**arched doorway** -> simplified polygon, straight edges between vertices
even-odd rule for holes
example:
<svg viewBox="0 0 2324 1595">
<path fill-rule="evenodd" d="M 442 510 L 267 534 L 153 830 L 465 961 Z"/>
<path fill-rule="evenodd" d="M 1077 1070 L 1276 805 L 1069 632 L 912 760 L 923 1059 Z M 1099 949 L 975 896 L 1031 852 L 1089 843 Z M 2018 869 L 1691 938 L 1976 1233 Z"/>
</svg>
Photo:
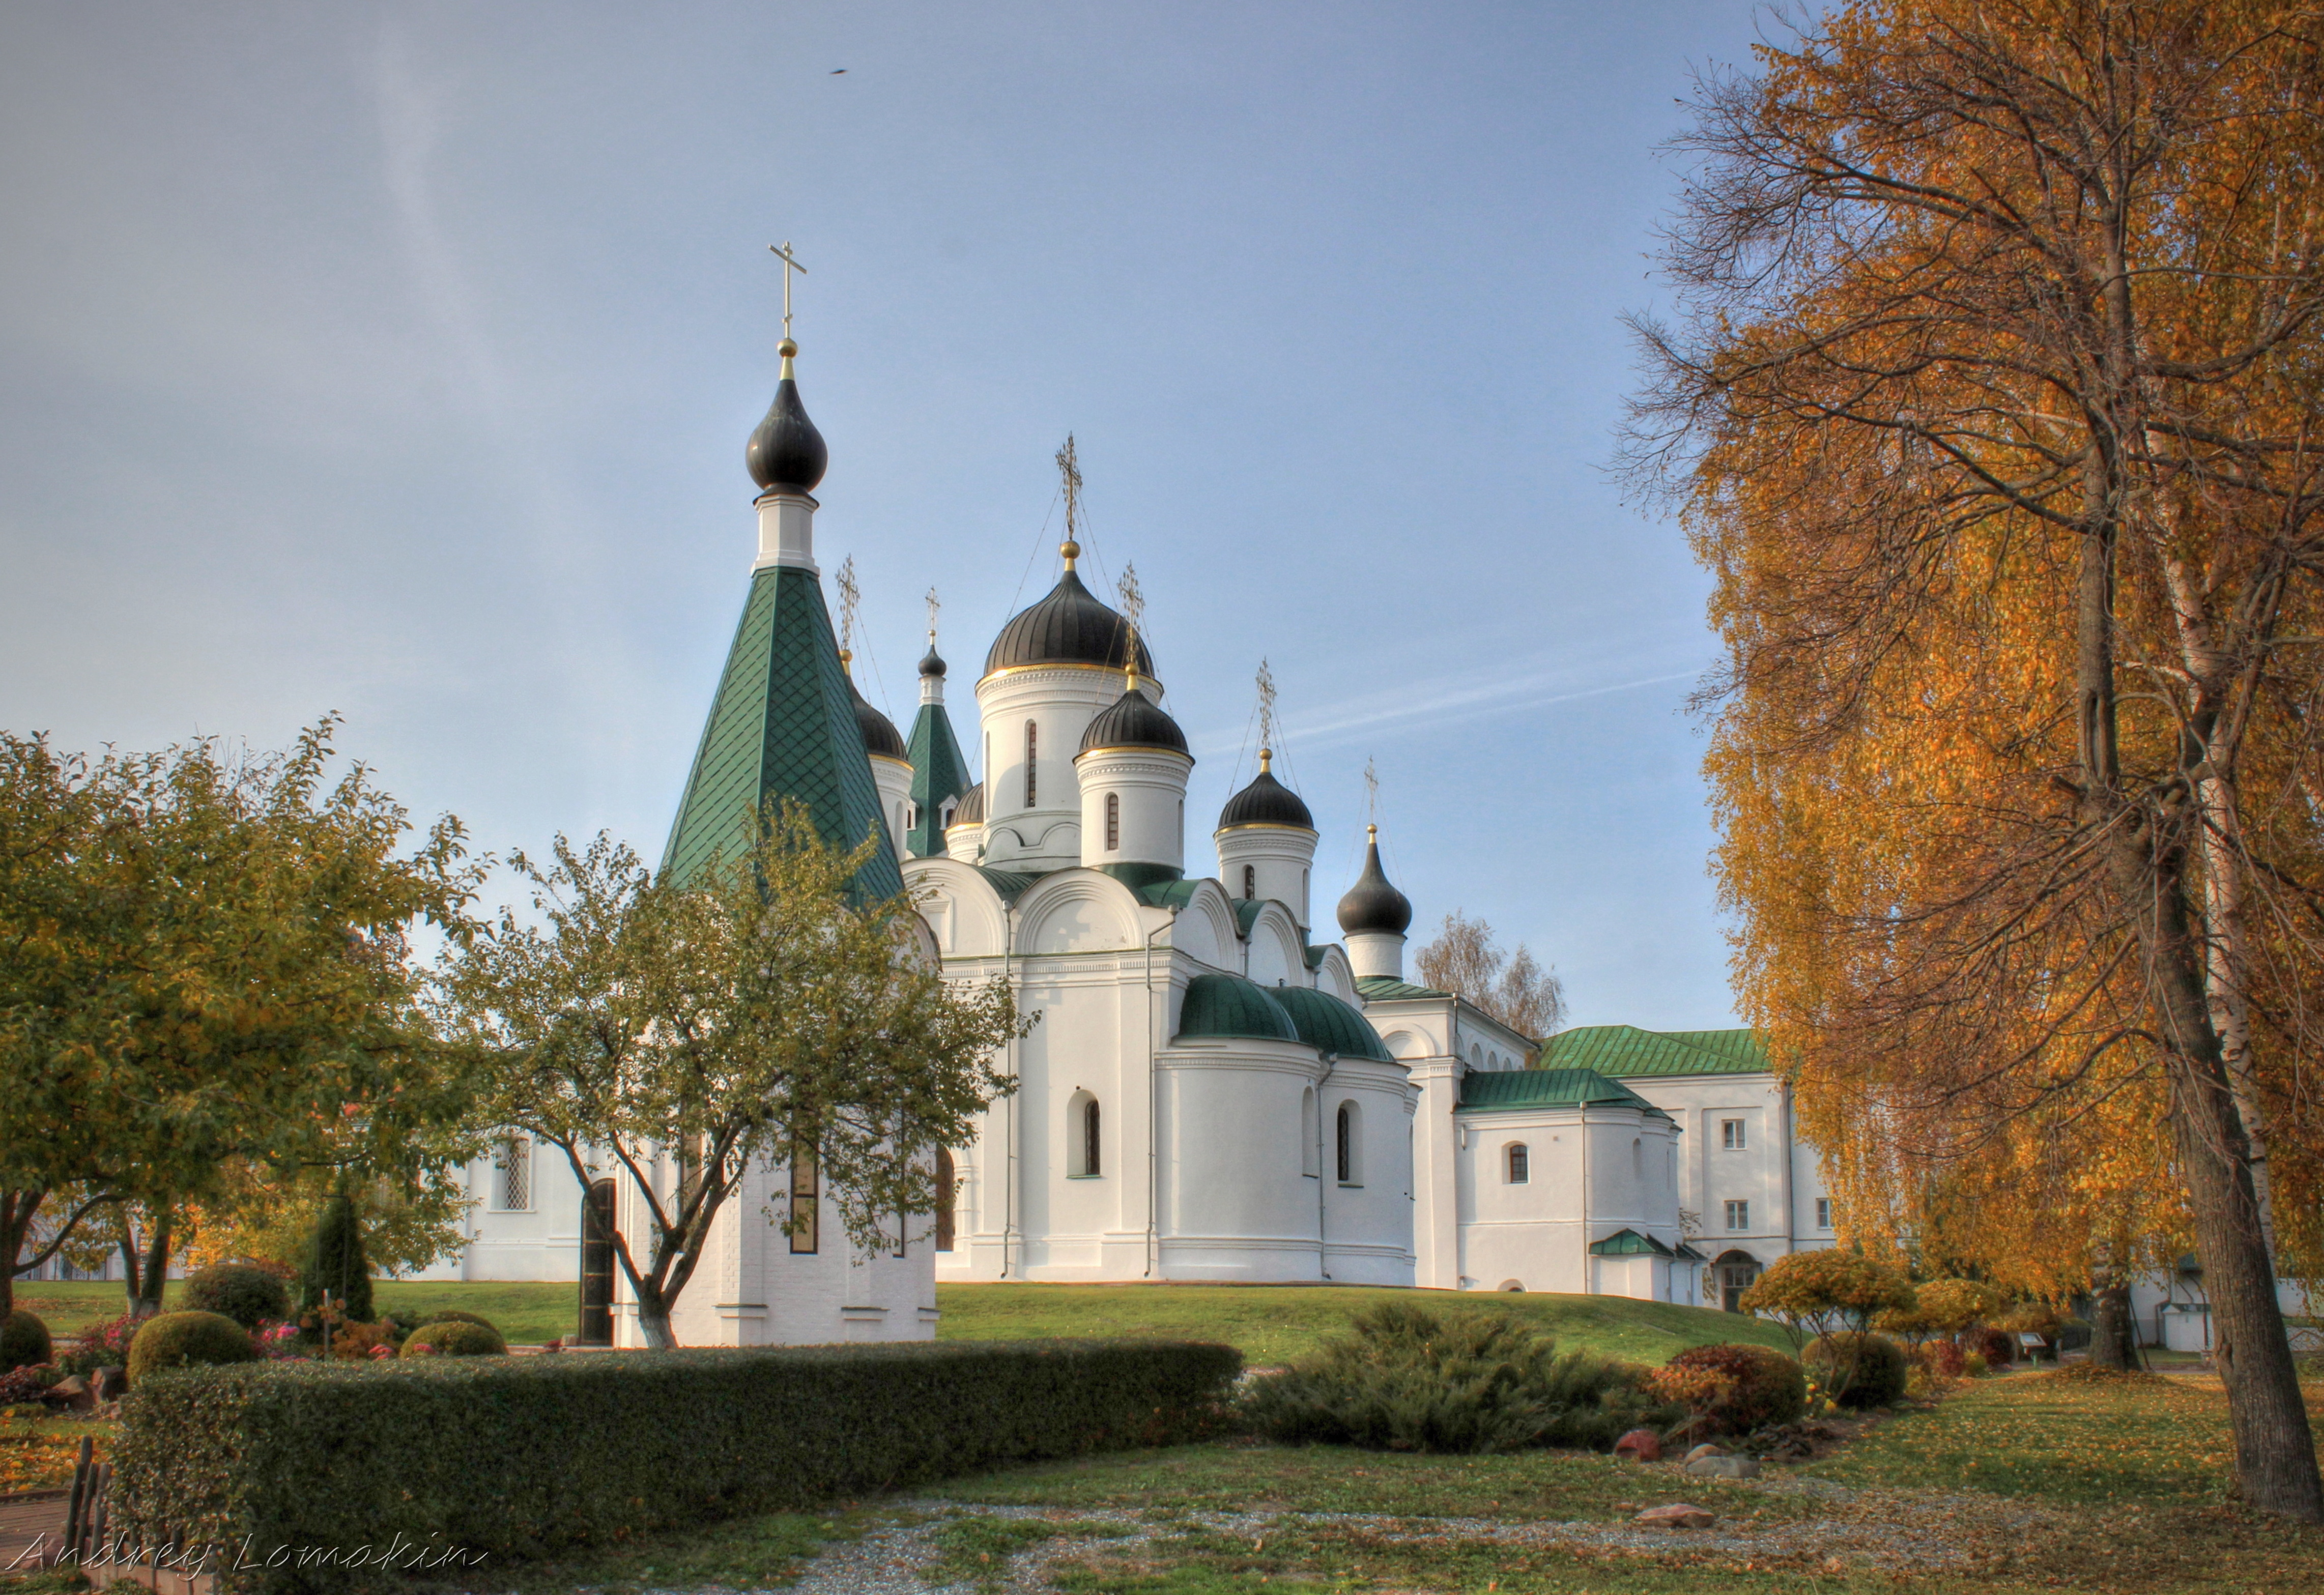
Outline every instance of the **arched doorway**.
<svg viewBox="0 0 2324 1595">
<path fill-rule="evenodd" d="M 613 1299 L 613 1247 L 615 1185 L 610 1177 L 592 1183 L 583 1200 L 579 1306 L 577 1344 L 591 1346 L 613 1345 L 612 1309 Z"/>
<path fill-rule="evenodd" d="M 1758 1260 L 1748 1252 L 1738 1249 L 1722 1253 L 1714 1260 L 1712 1271 L 1720 1305 L 1728 1312 L 1741 1312 L 1740 1298 L 1756 1280 L 1762 1268 Z"/>
</svg>

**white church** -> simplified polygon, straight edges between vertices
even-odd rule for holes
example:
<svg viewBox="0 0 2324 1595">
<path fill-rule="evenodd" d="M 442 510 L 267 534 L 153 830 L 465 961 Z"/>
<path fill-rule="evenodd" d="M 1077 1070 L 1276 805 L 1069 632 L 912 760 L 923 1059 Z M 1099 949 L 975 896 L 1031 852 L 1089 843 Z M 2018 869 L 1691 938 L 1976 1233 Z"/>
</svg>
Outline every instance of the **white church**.
<svg viewBox="0 0 2324 1595">
<path fill-rule="evenodd" d="M 964 982 L 1005 978 L 1037 1023 L 1001 1062 L 1019 1089 L 990 1106 L 973 1141 L 938 1157 L 951 1201 L 876 1255 L 859 1254 L 834 1225 L 789 1237 L 774 1221 L 819 1199 L 813 1167 L 758 1169 L 719 1219 L 712 1258 L 687 1288 L 672 1325 L 688 1345 L 926 1338 L 936 1332 L 936 1281 L 1180 1281 L 1388 1285 L 1453 1291 L 1571 1291 L 1729 1306 L 1758 1270 L 1789 1250 L 1831 1243 L 1833 1217 L 1814 1152 L 1794 1136 L 1787 1092 L 1747 1030 L 1663 1034 L 1610 1026 L 1526 1037 L 1455 996 L 1405 979 L 1413 904 L 1384 874 L 1378 843 L 1319 927 L 1313 875 L 1318 834 L 1307 805 L 1271 772 L 1271 754 L 1190 848 L 1185 797 L 1193 760 L 1144 640 L 1079 578 L 1071 507 L 1055 587 L 999 630 L 973 687 L 975 781 L 945 700 L 948 670 L 931 641 L 908 739 L 853 687 L 824 600 L 812 528 L 827 450 L 799 400 L 788 337 L 776 400 L 748 445 L 760 533 L 749 592 L 665 856 L 681 872 L 742 840 L 770 794 L 804 801 L 835 844 L 881 826 L 893 852 L 865 871 L 870 890 L 914 892 L 945 973 Z M 426 1277 L 479 1279 L 579 1278 L 585 1194 L 562 1165 L 515 1138 L 471 1168 L 466 1244 Z M 616 1291 L 612 1338 L 636 1343 Z"/>
</svg>

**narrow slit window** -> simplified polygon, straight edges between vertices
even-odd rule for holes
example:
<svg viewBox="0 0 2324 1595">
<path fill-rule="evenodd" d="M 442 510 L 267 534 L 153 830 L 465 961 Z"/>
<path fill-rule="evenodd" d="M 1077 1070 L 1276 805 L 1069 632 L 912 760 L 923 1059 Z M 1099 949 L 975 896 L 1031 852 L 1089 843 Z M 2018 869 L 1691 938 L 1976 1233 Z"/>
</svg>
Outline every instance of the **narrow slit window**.
<svg viewBox="0 0 2324 1595">
<path fill-rule="evenodd" d="M 1105 798 L 1105 845 L 1108 851 L 1120 851 L 1120 819 L 1119 794 L 1108 793 Z"/>
<path fill-rule="evenodd" d="M 1097 1100 L 1092 1098 L 1084 1104 L 1082 1114 L 1083 1157 L 1084 1171 L 1086 1176 L 1096 1178 L 1102 1172 L 1101 1111 Z"/>
<path fill-rule="evenodd" d="M 1242 896 L 1246 900 L 1254 899 L 1256 895 L 1256 883 L 1255 866 L 1247 863 L 1242 869 Z"/>
<path fill-rule="evenodd" d="M 1028 719 L 1025 727 L 1025 742 L 1024 801 L 1028 809 L 1036 805 L 1038 794 L 1038 724 Z"/>
<path fill-rule="evenodd" d="M 1362 1176 L 1360 1110 L 1353 1102 L 1341 1103 L 1336 1114 L 1336 1176 L 1340 1185 L 1351 1186 L 1360 1185 Z"/>
<path fill-rule="evenodd" d="M 814 1254 L 818 1250 L 819 1227 L 819 1173 L 816 1153 L 812 1146 L 794 1144 L 790 1158 L 790 1201 L 793 1227 L 788 1248 L 793 1254 Z"/>
</svg>

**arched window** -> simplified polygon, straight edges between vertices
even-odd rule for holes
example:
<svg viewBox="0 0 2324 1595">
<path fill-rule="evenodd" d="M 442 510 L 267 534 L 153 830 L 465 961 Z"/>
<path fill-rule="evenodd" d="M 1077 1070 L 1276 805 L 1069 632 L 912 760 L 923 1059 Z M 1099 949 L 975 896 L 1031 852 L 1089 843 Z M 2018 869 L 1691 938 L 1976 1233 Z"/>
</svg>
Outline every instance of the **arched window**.
<svg viewBox="0 0 2324 1595">
<path fill-rule="evenodd" d="M 1314 1177 L 1318 1172 L 1317 1166 L 1320 1156 L 1319 1135 L 1320 1129 L 1316 1116 L 1316 1101 L 1314 1090 L 1311 1087 L 1303 1091 L 1300 1117 L 1301 1162 L 1303 1176 Z"/>
<path fill-rule="evenodd" d="M 1529 1147 L 1524 1143 L 1512 1143 L 1506 1149 L 1507 1183 L 1517 1185 L 1529 1183 Z"/>
<path fill-rule="evenodd" d="M 1634 1139 L 1632 1148 L 1632 1159 L 1634 1177 L 1643 1179 L 1643 1148 L 1642 1140 Z"/>
<path fill-rule="evenodd" d="M 1084 1178 L 1100 1177 L 1102 1167 L 1100 1105 L 1094 1096 L 1086 1092 L 1076 1092 L 1069 1102 L 1066 1129 L 1070 1144 L 1067 1162 L 1069 1177 Z"/>
<path fill-rule="evenodd" d="M 1120 816 L 1119 793 L 1107 793 L 1105 799 L 1105 845 L 1108 851 L 1118 851 L 1120 847 Z"/>
<path fill-rule="evenodd" d="M 1342 1102 L 1338 1110 L 1336 1122 L 1336 1175 L 1340 1184 L 1350 1186 L 1360 1185 L 1362 1176 L 1361 1156 L 1360 1110 L 1352 1101 Z"/>
<path fill-rule="evenodd" d="M 1024 775 L 1024 803 L 1028 809 L 1036 804 L 1038 792 L 1038 724 L 1028 719 L 1025 725 Z"/>
<path fill-rule="evenodd" d="M 511 1136 L 499 1144 L 494 1156 L 496 1207 L 503 1211 L 526 1211 L 531 1207 L 530 1188 L 530 1152 L 529 1138 L 521 1134 Z"/>
<path fill-rule="evenodd" d="M 1480 1046 L 1472 1043 L 1471 1053 L 1471 1059 L 1472 1066 L 1481 1069 L 1484 1064 L 1483 1051 Z"/>
<path fill-rule="evenodd" d="M 790 1199 L 792 1231 L 788 1245 L 793 1254 L 813 1254 L 818 1250 L 819 1227 L 818 1172 L 816 1155 L 812 1146 L 795 1143 L 790 1150 Z"/>
<path fill-rule="evenodd" d="M 1242 896 L 1246 900 L 1254 899 L 1256 895 L 1256 884 L 1255 865 L 1244 864 L 1242 871 Z"/>
<path fill-rule="evenodd" d="M 956 1175 L 954 1158 L 948 1149 L 939 1148 L 936 1155 L 935 1185 L 935 1249 L 941 1253 L 954 1250 L 956 1227 Z"/>
</svg>

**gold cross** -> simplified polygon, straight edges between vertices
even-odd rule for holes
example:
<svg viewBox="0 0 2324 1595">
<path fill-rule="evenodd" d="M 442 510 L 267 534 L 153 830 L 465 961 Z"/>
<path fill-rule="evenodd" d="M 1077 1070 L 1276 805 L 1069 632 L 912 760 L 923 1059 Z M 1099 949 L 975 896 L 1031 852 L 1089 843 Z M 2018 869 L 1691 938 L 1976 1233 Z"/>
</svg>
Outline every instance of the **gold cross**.
<svg viewBox="0 0 2324 1595">
<path fill-rule="evenodd" d="M 806 274 L 807 269 L 794 259 L 791 243 L 788 241 L 779 245 L 770 244 L 770 250 L 783 263 L 783 337 L 788 341 L 791 336 L 792 303 L 791 300 L 792 273 Z"/>
</svg>

